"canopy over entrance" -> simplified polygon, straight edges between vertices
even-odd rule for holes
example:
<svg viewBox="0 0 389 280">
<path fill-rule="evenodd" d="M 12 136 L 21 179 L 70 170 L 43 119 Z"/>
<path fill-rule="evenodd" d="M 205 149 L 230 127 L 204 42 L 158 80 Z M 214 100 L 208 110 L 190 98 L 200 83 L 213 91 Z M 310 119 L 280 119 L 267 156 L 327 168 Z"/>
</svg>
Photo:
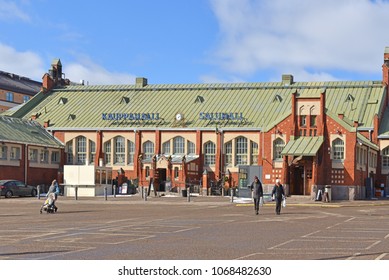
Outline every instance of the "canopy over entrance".
<svg viewBox="0 0 389 280">
<path fill-rule="evenodd" d="M 284 148 L 281 153 L 281 155 L 286 156 L 292 155 L 295 156 L 315 156 L 322 145 L 324 141 L 324 137 L 322 136 L 315 136 L 313 137 L 299 137 L 295 139 L 291 139 Z"/>
</svg>

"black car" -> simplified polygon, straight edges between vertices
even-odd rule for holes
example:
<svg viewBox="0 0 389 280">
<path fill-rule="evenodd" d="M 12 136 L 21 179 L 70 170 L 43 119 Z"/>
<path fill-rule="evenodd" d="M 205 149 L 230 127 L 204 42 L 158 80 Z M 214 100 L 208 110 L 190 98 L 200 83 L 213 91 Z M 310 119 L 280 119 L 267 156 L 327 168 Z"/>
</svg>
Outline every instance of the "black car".
<svg viewBox="0 0 389 280">
<path fill-rule="evenodd" d="M 0 180 L 0 195 L 9 198 L 13 196 L 36 196 L 37 194 L 37 188 L 33 186 L 27 185 L 23 182 L 16 180 Z"/>
</svg>

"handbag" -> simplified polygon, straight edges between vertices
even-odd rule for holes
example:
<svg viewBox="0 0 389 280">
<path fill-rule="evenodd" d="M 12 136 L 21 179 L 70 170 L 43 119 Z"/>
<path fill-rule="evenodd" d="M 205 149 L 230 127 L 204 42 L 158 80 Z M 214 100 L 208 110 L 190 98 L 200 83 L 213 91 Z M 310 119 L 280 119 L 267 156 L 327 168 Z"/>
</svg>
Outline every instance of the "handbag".
<svg viewBox="0 0 389 280">
<path fill-rule="evenodd" d="M 259 206 L 261 206 L 262 207 L 264 203 L 263 197 L 260 197 Z"/>
<path fill-rule="evenodd" d="M 282 207 L 286 207 L 286 198 L 284 198 L 282 202 Z"/>
</svg>

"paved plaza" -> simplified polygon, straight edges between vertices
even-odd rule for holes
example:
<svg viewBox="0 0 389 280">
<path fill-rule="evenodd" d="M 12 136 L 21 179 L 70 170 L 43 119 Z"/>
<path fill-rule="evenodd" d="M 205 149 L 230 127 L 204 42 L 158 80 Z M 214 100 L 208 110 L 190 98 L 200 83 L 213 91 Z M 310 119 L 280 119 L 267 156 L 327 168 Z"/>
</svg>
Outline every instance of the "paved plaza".
<svg viewBox="0 0 389 280">
<path fill-rule="evenodd" d="M 114 260 L 118 259 L 149 260 L 255 260 L 259 259 L 276 260 L 389 260 L 389 200 L 315 202 L 306 197 L 290 197 L 280 216 L 275 215 L 275 207 L 273 202 L 266 203 L 261 209 L 260 214 L 256 216 L 251 202 L 236 199 L 232 203 L 229 197 L 191 197 L 189 202 L 186 197 L 149 197 L 146 201 L 138 195 L 104 199 L 104 197 L 82 198 L 59 197 L 57 204 L 60 210 L 55 214 L 38 213 L 44 198 L 0 198 L 0 260 L 46 260 L 50 259 L 65 260 Z"/>
</svg>

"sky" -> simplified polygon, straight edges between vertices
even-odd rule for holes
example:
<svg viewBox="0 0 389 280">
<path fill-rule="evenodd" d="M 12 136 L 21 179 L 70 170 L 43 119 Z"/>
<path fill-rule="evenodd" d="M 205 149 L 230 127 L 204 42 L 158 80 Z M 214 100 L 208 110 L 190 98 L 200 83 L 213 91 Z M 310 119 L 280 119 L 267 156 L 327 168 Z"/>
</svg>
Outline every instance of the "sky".
<svg viewBox="0 0 389 280">
<path fill-rule="evenodd" d="M 62 61 L 64 76 L 74 82 L 86 81 L 89 85 L 108 84 L 135 84 L 135 77 L 146 77 L 149 84 L 229 83 L 237 82 L 276 82 L 281 80 L 282 74 L 292 74 L 295 81 L 381 80 L 384 49 L 389 45 L 389 0 L 329 0 L 325 1 L 307 0 L 115 0 L 108 1 L 72 0 L 61 1 L 43 0 L 0 0 L 0 70 L 41 81 L 43 75 L 50 69 L 52 60 L 58 58 Z"/>
</svg>

